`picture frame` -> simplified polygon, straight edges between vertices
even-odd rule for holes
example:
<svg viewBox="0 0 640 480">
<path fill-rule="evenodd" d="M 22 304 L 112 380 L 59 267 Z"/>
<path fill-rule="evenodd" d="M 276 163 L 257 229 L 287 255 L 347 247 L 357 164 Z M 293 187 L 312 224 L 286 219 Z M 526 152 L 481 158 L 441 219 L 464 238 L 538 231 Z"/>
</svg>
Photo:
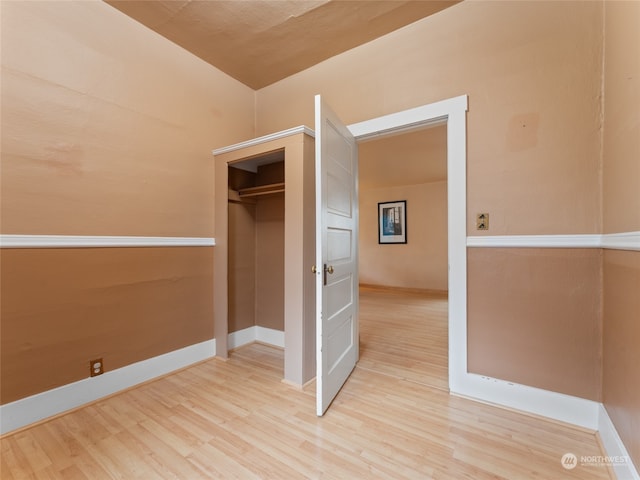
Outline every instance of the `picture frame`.
<svg viewBox="0 0 640 480">
<path fill-rule="evenodd" d="M 406 200 L 401 201 L 383 202 L 378 203 L 378 244 L 407 244 L 407 238 L 406 205 Z"/>
</svg>

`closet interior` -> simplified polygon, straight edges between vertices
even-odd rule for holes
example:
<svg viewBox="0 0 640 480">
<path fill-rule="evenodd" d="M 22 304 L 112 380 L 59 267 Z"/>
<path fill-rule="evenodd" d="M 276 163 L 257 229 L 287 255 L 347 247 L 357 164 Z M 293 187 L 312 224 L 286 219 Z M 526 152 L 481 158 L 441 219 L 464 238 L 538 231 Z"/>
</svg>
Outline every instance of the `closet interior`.
<svg viewBox="0 0 640 480">
<path fill-rule="evenodd" d="M 284 332 L 284 151 L 280 150 L 259 158 L 237 162 L 229 166 L 228 183 L 228 236 L 229 240 L 228 261 L 228 317 L 229 333 L 255 326 Z M 258 164 L 273 159 L 273 163 Z"/>
</svg>

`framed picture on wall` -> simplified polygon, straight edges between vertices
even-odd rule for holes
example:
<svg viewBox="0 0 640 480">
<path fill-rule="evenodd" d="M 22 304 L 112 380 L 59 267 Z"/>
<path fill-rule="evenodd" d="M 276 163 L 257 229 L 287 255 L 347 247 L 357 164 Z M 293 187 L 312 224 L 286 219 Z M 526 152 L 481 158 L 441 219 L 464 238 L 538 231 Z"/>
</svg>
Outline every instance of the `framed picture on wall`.
<svg viewBox="0 0 640 480">
<path fill-rule="evenodd" d="M 407 244 L 406 201 L 394 201 L 392 202 L 384 202 L 378 203 L 378 222 L 379 244 Z"/>
</svg>

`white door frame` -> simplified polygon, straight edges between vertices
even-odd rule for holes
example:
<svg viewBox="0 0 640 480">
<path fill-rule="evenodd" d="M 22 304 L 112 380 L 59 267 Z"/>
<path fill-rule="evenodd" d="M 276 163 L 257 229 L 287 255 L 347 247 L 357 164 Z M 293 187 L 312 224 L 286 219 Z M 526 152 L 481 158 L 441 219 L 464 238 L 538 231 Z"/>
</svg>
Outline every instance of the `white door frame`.
<svg viewBox="0 0 640 480">
<path fill-rule="evenodd" d="M 347 126 L 357 141 L 420 128 L 430 125 L 447 124 L 447 184 L 448 206 L 448 260 L 449 264 L 448 287 L 449 291 L 448 324 L 448 360 L 449 388 L 451 393 L 464 393 L 463 383 L 467 374 L 467 255 L 466 232 L 466 113 L 468 106 L 467 94 L 351 125 Z"/>
</svg>

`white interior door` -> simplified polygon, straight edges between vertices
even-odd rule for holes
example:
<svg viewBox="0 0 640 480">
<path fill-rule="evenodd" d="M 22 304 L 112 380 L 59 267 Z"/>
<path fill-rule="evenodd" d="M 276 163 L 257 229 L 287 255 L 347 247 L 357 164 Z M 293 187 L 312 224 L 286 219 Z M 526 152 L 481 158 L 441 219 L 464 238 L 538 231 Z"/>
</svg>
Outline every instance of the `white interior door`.
<svg viewBox="0 0 640 480">
<path fill-rule="evenodd" d="M 318 95 L 315 100 L 316 164 L 316 277 L 317 378 L 317 415 L 322 416 L 354 368 L 359 356 L 358 333 L 358 199 L 357 192 L 358 164 L 357 147 L 354 137 Z"/>
</svg>

